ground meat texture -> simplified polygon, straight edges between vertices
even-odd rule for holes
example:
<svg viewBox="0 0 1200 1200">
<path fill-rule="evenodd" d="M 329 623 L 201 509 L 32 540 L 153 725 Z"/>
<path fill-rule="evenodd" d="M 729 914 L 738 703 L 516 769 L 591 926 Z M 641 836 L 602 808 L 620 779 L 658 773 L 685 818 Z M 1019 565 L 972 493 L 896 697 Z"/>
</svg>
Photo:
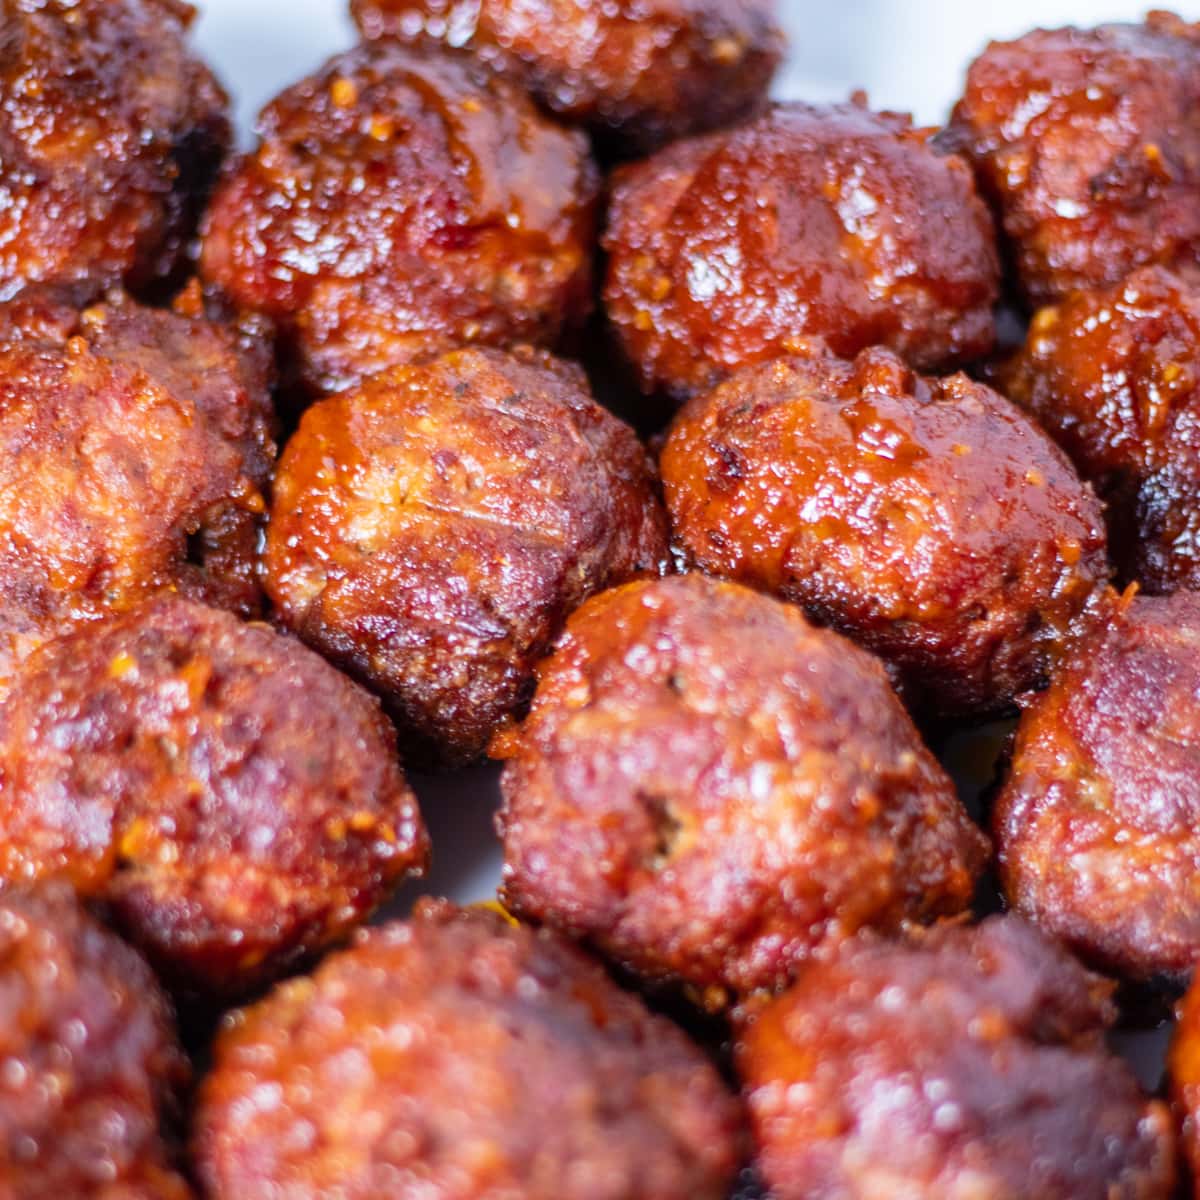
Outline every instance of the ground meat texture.
<svg viewBox="0 0 1200 1200">
<path fill-rule="evenodd" d="M 17 1200 L 187 1200 L 192 1193 L 173 1168 L 166 1126 L 173 1123 L 176 1091 L 187 1081 L 186 1062 L 176 1043 L 170 1008 L 149 968 L 134 951 L 87 917 L 67 888 L 50 888 L 33 893 L 9 891 L 0 896 L 0 1175 L 0 1194 Z"/>
<path fill-rule="evenodd" d="M 454 351 L 425 364 L 396 368 L 369 381 L 360 391 L 324 400 L 308 410 L 283 456 L 275 488 L 266 559 L 266 584 L 282 620 L 311 645 L 383 696 L 404 734 L 407 751 L 425 761 L 460 762 L 481 756 L 496 725 L 529 697 L 534 669 L 570 611 L 590 593 L 643 571 L 660 572 L 667 563 L 666 519 L 655 491 L 652 463 L 632 431 L 592 401 L 581 370 L 538 351 L 507 352 L 480 348 Z"/>
<path fill-rule="evenodd" d="M 606 151 L 625 155 L 650 152 L 672 139 L 726 125 L 752 111 L 764 98 L 783 51 L 783 36 L 776 22 L 776 0 L 627 0 L 599 6 L 580 0 L 543 0 L 533 5 L 517 0 L 487 0 L 467 6 L 448 0 L 352 0 L 351 9 L 362 32 L 369 37 L 393 37 L 412 42 L 431 41 L 469 50 L 492 67 L 515 78 L 550 112 L 590 128 Z"/>
<path fill-rule="evenodd" d="M 1108 25 L 1093 29 L 1036 30 L 1012 42 L 991 44 L 969 69 L 965 93 L 954 112 L 946 143 L 974 161 L 982 190 L 994 202 L 1025 299 L 1034 304 L 1045 303 L 1079 288 L 1115 284 L 1141 264 L 1168 262 L 1182 255 L 1192 259 L 1200 239 L 1200 28 L 1158 11 L 1141 24 Z"/>
<path fill-rule="evenodd" d="M 792 357 L 744 370 L 681 413 L 662 452 L 662 470 L 667 500 L 680 546 L 699 567 L 799 603 L 820 623 L 832 625 L 878 654 L 893 667 L 912 703 L 951 715 L 996 710 L 1039 681 L 1076 626 L 1080 614 L 1108 574 L 1102 507 L 1057 447 L 1009 401 L 961 374 L 942 379 L 922 378 L 887 350 L 872 348 L 848 363 L 811 344 Z"/>
<path fill-rule="evenodd" d="M 999 271 L 991 221 L 964 160 L 939 153 L 906 116 L 873 113 L 857 104 L 821 107 L 793 103 L 774 106 L 754 121 L 730 130 L 680 142 L 616 174 L 605 244 L 610 256 L 604 299 L 609 321 L 645 387 L 682 397 L 703 390 L 738 367 L 777 356 L 801 335 L 822 336 L 839 353 L 850 355 L 872 344 L 888 344 L 921 369 L 967 360 L 989 352 L 994 340 L 993 306 L 999 295 Z"/>
<path fill-rule="evenodd" d="M 599 180 L 584 135 L 544 119 L 523 92 L 467 59 L 377 42 L 336 57 L 316 74 L 283 93 L 260 116 L 261 145 L 226 174 L 206 219 L 200 270 L 236 304 L 278 320 L 303 382 L 317 390 L 340 391 L 385 367 L 466 342 L 507 345 L 522 341 L 551 345 L 585 318 L 590 307 L 595 202 Z"/>
<path fill-rule="evenodd" d="M 216 1044 L 213 1070 L 200 1091 L 195 1142 L 197 1169 L 213 1200 L 337 1195 L 344 1200 L 419 1195 L 425 1200 L 515 1197 L 538 1200 L 723 1200 L 739 1161 L 740 1113 L 712 1067 L 678 1029 L 613 984 L 600 968 L 555 935 L 513 926 L 493 912 L 458 910 L 444 902 L 422 901 L 412 919 L 361 933 L 352 949 L 331 957 L 312 978 L 286 983 L 260 1004 L 228 1018 Z"/>
<path fill-rule="evenodd" d="M 736 1055 L 757 1137 L 762 1168 L 778 1200 L 854 1200 L 881 1197 L 920 1197 L 931 1200 L 1167 1200 L 1174 1195 L 1173 1128 L 1165 1104 L 1147 1100 L 1127 1066 L 1104 1048 L 1104 1033 L 1116 1016 L 1109 983 L 1086 971 L 1056 945 L 1016 917 L 993 917 L 976 927 L 944 926 L 912 945 L 859 942 L 832 960 L 807 967 L 792 990 L 771 1003 L 740 1036 Z"/>
<path fill-rule="evenodd" d="M 1186 980 L 1200 956 L 1200 884 L 1195 865 L 1200 845 L 1200 672 L 1195 650 L 1200 637 L 1200 596 L 1182 591 L 1171 596 L 1113 600 L 1108 614 L 1056 674 L 1048 691 L 1031 702 L 1019 724 L 1011 768 L 993 814 L 1001 877 L 1009 902 L 1103 968 L 1132 978 Z"/>
<path fill-rule="evenodd" d="M 1190 1169 L 1192 1184 L 1190 1195 L 1200 1198 L 1200 981 L 1195 981 L 1177 1011 L 1178 1020 L 1169 1051 L 1167 1065 L 1170 1093 L 1180 1128 L 1181 1149 Z"/>
<path fill-rule="evenodd" d="M 171 274 L 183 254 L 210 185 L 231 138 L 226 97 L 208 69 L 188 52 L 185 34 L 195 10 L 178 0 L 0 0 L 0 300 L 35 282 L 71 283 L 84 280 L 142 286 Z"/>
<path fill-rule="evenodd" d="M 1106 501 L 1112 553 L 1123 575 L 1153 594 L 1200 587 L 1200 289 L 1162 267 L 1146 267 L 1115 287 L 1081 292 L 1036 314 L 1024 347 L 1000 372 L 1000 386 L 1051 433 Z"/>
<path fill-rule="evenodd" d="M 799 610 L 736 585 L 691 575 L 633 583 L 590 600 L 570 620 L 556 651 L 541 667 L 532 710 L 524 725 L 495 746 L 505 763 L 500 827 L 505 851 L 503 898 L 512 911 L 587 940 L 622 965 L 653 980 L 683 980 L 719 1005 L 722 987 L 742 991 L 784 984 L 798 964 L 867 925 L 889 930 L 968 906 L 988 849 L 872 657 L 831 632 L 811 626 Z"/>
<path fill-rule="evenodd" d="M 30 660 L 0 714 L 0 881 L 60 877 L 98 903 L 179 992 L 229 997 L 278 975 L 355 926 L 426 856 L 425 830 L 394 753 L 394 734 L 373 700 L 295 640 L 182 599 L 165 598 L 45 646 Z"/>
<path fill-rule="evenodd" d="M 235 331 L 174 313 L 143 308 L 118 295 L 82 311 L 53 294 L 34 291 L 0 308 L 0 695 L 5 691 L 19 662 L 44 639 L 164 591 L 177 591 L 250 616 L 260 608 L 255 559 L 267 483 L 274 457 L 266 353 L 246 347 Z"/>
</svg>

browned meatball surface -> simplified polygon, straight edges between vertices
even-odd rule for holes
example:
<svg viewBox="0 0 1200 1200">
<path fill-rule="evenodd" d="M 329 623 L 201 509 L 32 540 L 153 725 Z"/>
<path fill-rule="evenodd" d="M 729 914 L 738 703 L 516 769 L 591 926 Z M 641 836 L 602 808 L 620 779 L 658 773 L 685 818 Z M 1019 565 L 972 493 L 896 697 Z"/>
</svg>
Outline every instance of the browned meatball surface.
<svg viewBox="0 0 1200 1200">
<path fill-rule="evenodd" d="M 427 847 L 419 812 L 395 757 L 393 732 L 373 700 L 295 640 L 188 601 L 166 598 L 43 647 L 27 665 L 0 716 L 0 881 L 64 877 L 84 896 L 96 899 L 169 981 L 185 993 L 232 995 L 282 973 L 313 950 L 339 938 L 371 912 L 410 871 L 423 865 Z"/>
<path fill-rule="evenodd" d="M 1083 969 L 1061 949 L 1016 917 L 995 917 L 976 927 L 944 926 L 911 945 L 864 942 L 850 945 L 832 961 L 814 964 L 742 1034 L 737 1054 L 760 1150 L 760 1164 L 778 1200 L 874 1200 L 885 1197 L 954 1200 L 1165 1200 L 1174 1195 L 1173 1129 L 1166 1105 L 1146 1099 L 1129 1068 L 1104 1048 L 1104 1032 L 1116 1016 L 1109 983 Z"/>
<path fill-rule="evenodd" d="M 1108 572 L 1102 507 L 1057 447 L 1007 399 L 960 374 L 939 380 L 918 376 L 888 350 L 870 349 L 847 363 L 810 344 L 791 357 L 744 370 L 681 413 L 663 450 L 661 473 L 679 544 L 699 567 L 794 601 L 889 661 L 913 701 L 951 715 L 996 709 L 1039 681 Z"/>
<path fill-rule="evenodd" d="M 1002 880 L 1010 903 L 1105 969 L 1136 978 L 1186 979 L 1200 956 L 1200 831 L 1200 596 L 1182 591 L 1168 598 L 1113 598 L 1109 613 L 1056 674 L 1049 689 L 1030 704 L 1019 725 L 1010 771 L 993 818 Z"/>
<path fill-rule="evenodd" d="M 199 1173 L 214 1200 L 322 1197 L 361 1200 L 390 1196 L 442 1200 L 510 1197 L 533 1200 L 723 1200 L 739 1158 L 739 1110 L 712 1067 L 675 1027 L 613 984 L 600 968 L 556 936 L 513 926 L 496 914 L 424 901 L 410 920 L 361 933 L 352 949 L 329 958 L 313 977 L 284 984 L 263 1002 L 226 1020 L 199 1102 L 195 1149 Z"/>
<path fill-rule="evenodd" d="M 1188 25 L 1169 13 L 1154 12 L 1141 24 L 1114 24 L 1092 29 L 1036 30 L 1012 42 L 993 42 L 970 67 L 964 96 L 955 109 L 946 141 L 974 161 L 982 190 L 995 204 L 1025 298 L 1037 305 L 1084 287 L 1114 284 L 1139 265 L 1194 257 L 1200 238 L 1200 25 Z"/>
<path fill-rule="evenodd" d="M 506 352 L 482 348 L 454 351 L 424 364 L 400 367 L 370 380 L 361 390 L 324 400 L 308 410 L 283 456 L 276 484 L 266 557 L 266 583 L 283 621 L 314 647 L 383 696 L 411 751 L 421 758 L 455 762 L 479 757 L 497 723 L 529 697 L 535 665 L 571 610 L 592 591 L 666 566 L 666 520 L 655 491 L 652 463 L 632 431 L 592 401 L 581 370 L 538 351 Z"/>
<path fill-rule="evenodd" d="M 165 1127 L 174 1116 L 176 1090 L 187 1080 L 187 1066 L 176 1042 L 170 1008 L 149 968 L 135 952 L 84 914 L 67 888 L 51 888 L 33 894 L 11 891 L 0 896 L 0 1193 L 8 1200 L 186 1200 L 192 1193 L 174 1169 Z"/>
<path fill-rule="evenodd" d="M 1024 347 L 1000 372 L 1000 386 L 1050 432 L 1106 501 L 1112 552 L 1123 576 L 1153 593 L 1200 587 L 1200 291 L 1196 285 L 1162 267 L 1145 267 L 1115 287 L 1079 292 L 1036 314 Z"/>
<path fill-rule="evenodd" d="M 749 112 L 764 98 L 783 51 L 783 36 L 776 22 L 777 0 L 626 0 L 598 5 L 586 0 L 510 0 L 350 0 L 359 29 L 368 37 L 392 37 L 412 42 L 431 41 L 471 51 L 490 66 L 516 79 L 554 114 L 589 127 L 606 149 L 625 155 L 650 151 L 672 139 L 725 125 Z"/>
<path fill-rule="evenodd" d="M 0 308 L 0 696 L 20 661 L 47 637 L 133 605 L 159 591 L 177 591 L 249 616 L 261 603 L 255 561 L 266 486 L 274 457 L 266 353 L 246 346 L 236 333 L 198 318 L 144 308 L 118 295 L 81 311 L 56 294 L 34 291 Z"/>
<path fill-rule="evenodd" d="M 177 0 L 0 0 L 0 300 L 30 283 L 91 281 L 142 286 L 171 274 L 181 258 L 214 175 L 231 139 L 226 97 L 208 69 L 189 52 L 185 33 L 195 10 Z"/>
<path fill-rule="evenodd" d="M 653 979 L 682 979 L 721 1001 L 721 987 L 744 990 L 781 985 L 799 964 L 865 926 L 889 930 L 967 907 L 988 847 L 954 794 L 950 781 L 924 746 L 876 660 L 832 632 L 811 627 L 799 610 L 732 584 L 694 575 L 634 583 L 593 598 L 572 617 L 554 655 L 542 664 L 530 717 L 496 749 L 508 759 L 503 776 L 504 901 L 513 911 L 584 938 L 623 965 Z"/>
<path fill-rule="evenodd" d="M 991 221 L 964 160 L 939 153 L 905 115 L 873 113 L 858 103 L 823 107 L 792 103 L 776 105 L 755 120 L 732 130 L 683 141 L 616 174 L 605 244 L 610 256 L 605 295 L 607 315 L 644 388 L 684 396 L 703 390 L 736 368 L 779 355 L 802 335 L 822 336 L 837 353 L 852 355 L 869 344 L 887 344 L 920 369 L 962 361 L 990 352 L 994 338 L 993 306 L 999 295 L 999 272 Z"/>
<path fill-rule="evenodd" d="M 595 203 L 599 179 L 584 136 L 543 118 L 523 92 L 463 58 L 377 42 L 344 53 L 276 99 L 260 116 L 261 145 L 229 170 L 206 217 L 200 270 L 236 304 L 278 320 L 303 382 L 319 390 L 338 391 L 385 367 L 466 342 L 506 345 L 525 340 L 550 345 L 585 318 L 590 307 Z"/>
</svg>

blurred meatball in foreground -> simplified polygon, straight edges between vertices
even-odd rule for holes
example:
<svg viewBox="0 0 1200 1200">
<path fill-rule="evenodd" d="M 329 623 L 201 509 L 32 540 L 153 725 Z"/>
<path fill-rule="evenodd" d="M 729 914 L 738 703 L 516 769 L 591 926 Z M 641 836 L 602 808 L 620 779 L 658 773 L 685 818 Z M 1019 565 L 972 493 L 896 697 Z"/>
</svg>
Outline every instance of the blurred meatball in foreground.
<svg viewBox="0 0 1200 1200">
<path fill-rule="evenodd" d="M 390 365 L 466 342 L 506 345 L 524 341 L 552 345 L 586 318 L 590 305 L 597 173 L 584 136 L 543 118 L 523 92 L 464 58 L 376 42 L 342 54 L 277 98 L 260 116 L 261 146 L 232 166 L 218 189 L 206 220 L 200 271 L 238 307 L 266 314 L 278 322 L 301 380 L 312 389 L 337 392 Z"/>
<path fill-rule="evenodd" d="M 877 653 L 895 669 L 908 699 L 948 715 L 994 711 L 1040 681 L 1108 573 L 1101 505 L 1052 442 L 1005 398 L 960 374 L 943 379 L 923 379 L 887 350 L 871 349 L 846 363 L 810 343 L 793 356 L 743 371 L 681 413 L 661 455 L 664 486 L 678 541 L 700 568 L 787 598 Z"/>
<path fill-rule="evenodd" d="M 970 67 L 964 96 L 955 109 L 945 142 L 974 161 L 983 191 L 995 204 L 1026 301 L 1041 305 L 1079 288 L 1115 284 L 1140 265 L 1195 257 L 1200 240 L 1200 25 L 1189 25 L 1167 12 L 1152 12 L 1143 24 L 1114 24 L 1092 29 L 1035 30 L 1012 42 L 993 42 Z"/>
<path fill-rule="evenodd" d="M 256 574 L 256 547 L 265 506 L 262 494 L 274 459 L 266 352 L 246 344 L 235 332 L 198 318 L 144 308 L 119 295 L 81 310 L 58 292 L 36 290 L 0 307 L 0 696 L 20 662 L 45 639 L 115 611 L 124 611 L 159 591 L 178 592 L 248 616 L 258 611 L 261 599 Z"/>
<path fill-rule="evenodd" d="M 999 373 L 1000 386 L 1049 431 L 1105 500 L 1112 553 L 1122 575 L 1153 594 L 1200 587 L 1200 287 L 1161 267 L 1146 267 L 1113 288 L 1081 292 L 1036 313 L 1025 346 Z"/>
<path fill-rule="evenodd" d="M 1200 897 L 1195 866 L 1200 850 L 1200 636 L 1200 596 L 1181 591 L 1168 598 L 1112 598 L 1107 616 L 1079 644 L 1076 656 L 1061 665 L 1048 690 L 1030 703 L 1019 724 L 1009 776 L 997 801 L 993 820 L 1002 882 L 1010 903 L 1102 968 L 1134 978 L 1185 981 L 1200 958 Z"/>
<path fill-rule="evenodd" d="M 1181 1149 L 1191 1171 L 1193 1196 L 1200 1196 L 1200 980 L 1195 980 L 1176 1012 L 1178 1019 L 1168 1054 L 1167 1071 L 1171 1099 L 1181 1126 L 1180 1133 Z"/>
<path fill-rule="evenodd" d="M 373 700 L 300 644 L 261 626 L 179 599 L 164 599 L 47 645 L 30 660 L 0 714 L 0 880 L 63 878 L 100 906 L 180 992 L 230 997 L 280 975 L 361 922 L 426 856 L 427 844 L 418 809 L 394 755 L 394 734 Z"/>
<path fill-rule="evenodd" d="M 544 0 L 532 5 L 521 0 L 485 0 L 465 7 L 448 0 L 351 0 L 351 8 L 362 34 L 417 42 L 428 40 L 467 50 L 527 88 L 543 106 L 566 120 L 586 125 L 608 152 L 624 156 L 652 151 L 671 139 L 726 125 L 751 111 L 765 97 L 785 44 L 776 20 L 776 0 L 627 0 L 598 6 L 585 0 Z"/>
<path fill-rule="evenodd" d="M 135 952 L 85 916 L 68 889 L 51 888 L 33 894 L 10 891 L 0 895 L 0 1037 L 0 1195 L 21 1200 L 186 1200 L 192 1192 L 173 1168 L 165 1127 L 176 1115 L 176 1092 L 187 1082 L 187 1063 L 176 1042 L 170 1008 L 151 972 Z"/>
<path fill-rule="evenodd" d="M 932 931 L 911 946 L 866 942 L 848 945 L 835 959 L 807 967 L 792 990 L 768 1006 L 741 1036 L 737 1056 L 759 1144 L 761 1166 L 778 1200 L 919 1196 L 928 1200 L 1015 1200 L 1029 1196 L 1045 1200 L 1166 1200 L 1174 1195 L 1173 1128 L 1166 1105 L 1146 1099 L 1128 1066 L 1105 1049 L 1104 1033 L 1117 1017 L 1109 982 L 1087 972 L 1057 946 L 1015 917 L 995 917 L 974 928 L 951 925 Z"/>
<path fill-rule="evenodd" d="M 231 136 L 225 95 L 207 68 L 189 52 L 185 32 L 195 14 L 190 4 L 169 0 L 0 0 L 0 299 L 6 299 L 30 283 L 123 282 L 136 289 L 169 276 L 178 265 Z"/>
<path fill-rule="evenodd" d="M 868 345 L 887 344 L 920 369 L 967 361 L 988 353 L 994 344 L 993 306 L 999 297 L 999 269 L 991 220 L 965 161 L 939 153 L 905 115 L 873 113 L 858 103 L 823 107 L 790 103 L 775 105 L 754 121 L 731 130 L 680 142 L 616 174 L 605 244 L 610 256 L 604 299 L 609 321 L 647 391 L 660 390 L 680 398 L 706 389 L 737 368 L 782 354 L 802 335 L 823 336 L 837 353 L 852 355 Z"/>
<path fill-rule="evenodd" d="M 459 350 L 422 364 L 397 368 L 368 381 L 361 390 L 322 401 L 308 411 L 282 457 L 276 484 L 266 558 L 266 584 L 283 621 L 312 646 L 381 695 L 398 722 L 407 750 L 424 760 L 459 763 L 481 756 L 496 725 L 528 698 L 535 662 L 544 654 L 568 613 L 590 593 L 639 573 L 666 569 L 666 519 L 656 494 L 652 463 L 633 432 L 592 400 L 581 370 L 531 349 L 512 354 L 483 348 Z"/>
<path fill-rule="evenodd" d="M 213 1200 L 336 1195 L 348 1200 L 408 1195 L 437 1200 L 511 1196 L 537 1200 L 723 1200 L 740 1158 L 738 1108 L 713 1069 L 680 1031 L 613 984 L 599 967 L 553 935 L 512 926 L 496 914 L 423 901 L 411 920 L 363 932 L 351 949 L 328 959 L 312 978 L 288 982 L 259 1004 L 228 1019 L 216 1043 L 213 1068 L 200 1093 L 195 1143 L 198 1171 Z"/>
<path fill-rule="evenodd" d="M 495 747 L 507 760 L 502 780 L 504 804 L 499 820 L 505 851 L 504 900 L 514 913 L 561 927 L 644 977 L 690 983 L 719 1005 L 723 987 L 740 991 L 781 986 L 800 963 L 866 926 L 890 931 L 968 906 L 988 845 L 957 800 L 951 782 L 925 748 L 877 661 L 831 632 L 812 627 L 797 609 L 737 586 L 692 575 L 628 585 L 593 598 L 574 614 L 554 654 L 540 666 L 538 688 L 528 720 Z"/>
</svg>

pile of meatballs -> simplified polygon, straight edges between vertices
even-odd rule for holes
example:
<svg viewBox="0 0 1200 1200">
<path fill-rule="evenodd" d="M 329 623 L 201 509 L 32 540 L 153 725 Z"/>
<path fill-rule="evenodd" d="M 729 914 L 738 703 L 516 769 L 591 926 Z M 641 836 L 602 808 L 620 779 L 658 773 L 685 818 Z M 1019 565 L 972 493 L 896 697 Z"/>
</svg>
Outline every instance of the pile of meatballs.
<svg viewBox="0 0 1200 1200">
<path fill-rule="evenodd" d="M 831 106 L 767 100 L 784 48 L 772 0 L 353 0 L 361 41 L 266 106 L 253 148 L 234 153 L 225 92 L 188 43 L 193 10 L 181 0 L 0 0 L 0 1196 L 14 1200 L 904 1200 L 1166 1200 L 1200 1192 L 1200 955 L 1200 27 L 1159 11 L 1139 23 L 1033 32 L 981 52 L 945 129 L 921 128 L 857 95 Z M 425 897 L 405 920 L 366 922 L 435 853 L 407 774 L 501 760 L 504 879 L 495 904 L 466 908 Z M 981 811 L 969 811 L 935 751 L 954 732 L 1016 716 Z M 1166 1079 L 1152 1094 L 1108 1045 L 1113 1028 L 1179 1003 Z"/>
</svg>

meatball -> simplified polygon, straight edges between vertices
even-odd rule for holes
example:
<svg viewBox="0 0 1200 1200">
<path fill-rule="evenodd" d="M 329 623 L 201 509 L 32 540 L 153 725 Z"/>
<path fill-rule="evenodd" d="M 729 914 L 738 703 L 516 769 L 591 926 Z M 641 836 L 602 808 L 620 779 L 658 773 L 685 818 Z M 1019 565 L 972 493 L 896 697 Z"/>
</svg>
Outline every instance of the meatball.
<svg viewBox="0 0 1200 1200">
<path fill-rule="evenodd" d="M 543 119 L 523 92 L 463 59 L 376 42 L 337 56 L 315 75 L 284 92 L 260 116 L 261 145 L 227 172 L 206 218 L 200 264 L 203 275 L 241 309 L 263 313 L 278 321 L 302 383 L 315 390 L 340 391 L 389 366 L 466 342 L 507 345 L 525 340 L 550 345 L 585 319 L 591 304 L 592 249 L 598 179 L 584 136 Z"/>
<path fill-rule="evenodd" d="M 52 887 L 33 893 L 10 891 L 0 894 L 0 1126 L 0 1194 L 15 1200 L 186 1200 L 192 1194 L 175 1170 L 166 1127 L 174 1121 L 177 1091 L 187 1080 L 186 1062 L 176 1043 L 170 1008 L 148 967 L 133 950 L 91 920 L 79 907 L 68 889 Z"/>
<path fill-rule="evenodd" d="M 1087 971 L 1049 940 L 1016 917 L 994 917 L 974 928 L 946 925 L 909 945 L 859 941 L 831 960 L 808 966 L 792 990 L 768 1005 L 740 1037 L 737 1052 L 764 1170 L 778 1200 L 918 1196 L 930 1200 L 1167 1200 L 1174 1195 L 1173 1129 L 1165 1104 L 1147 1100 L 1127 1066 L 1105 1049 L 1104 1034 L 1116 1016 L 1109 983 Z"/>
<path fill-rule="evenodd" d="M 535 1200 L 723 1200 L 738 1162 L 739 1110 L 710 1065 L 676 1028 L 614 985 L 600 968 L 554 935 L 515 927 L 496 914 L 425 901 L 410 920 L 361 933 L 352 949 L 329 958 L 313 977 L 284 984 L 259 1005 L 228 1018 L 216 1044 L 213 1069 L 200 1094 L 195 1148 L 199 1173 L 214 1200 L 333 1195 L 349 1200 L 410 1195 L 435 1200 L 509 1196 Z"/>
<path fill-rule="evenodd" d="M 141 288 L 171 275 L 182 257 L 213 178 L 231 139 L 226 97 L 209 70 L 189 53 L 185 33 L 195 13 L 190 5 L 171 0 L 0 0 L 0 299 L 7 299 L 29 283 L 122 282 Z"/>
<path fill-rule="evenodd" d="M 561 927 L 647 979 L 689 983 L 713 1007 L 724 1001 L 723 991 L 780 986 L 801 962 L 867 925 L 889 931 L 968 906 L 988 846 L 958 801 L 950 781 L 923 745 L 877 661 L 831 632 L 811 627 L 799 610 L 735 585 L 692 575 L 632 583 L 592 599 L 573 615 L 554 655 L 541 665 L 532 711 L 522 728 L 497 740 L 496 754 L 506 757 L 499 824 L 505 851 L 503 899 L 512 912 Z"/>
<path fill-rule="evenodd" d="M 686 554 L 701 568 L 798 602 L 820 623 L 832 625 L 886 659 L 914 703 L 952 715 L 996 710 L 1039 681 L 1108 571 L 1102 507 L 1054 444 L 1005 398 L 960 374 L 942 379 L 921 378 L 885 349 L 870 349 L 847 363 L 810 344 L 791 357 L 745 369 L 680 414 L 662 453 L 662 478 L 677 537 Z"/>
<path fill-rule="evenodd" d="M 577 0 L 542 0 L 533 6 L 523 0 L 486 0 L 464 7 L 447 0 L 350 0 L 359 29 L 368 37 L 394 37 L 409 41 L 431 41 L 470 50 L 489 65 L 515 78 L 551 113 L 588 126 L 606 149 L 617 154 L 646 153 L 673 139 L 728 124 L 753 110 L 764 98 L 783 51 L 783 36 L 775 21 L 776 0 L 622 0 L 618 4 L 595 5 Z"/>
<path fill-rule="evenodd" d="M 254 560 L 273 458 L 267 353 L 249 347 L 236 331 L 180 314 L 144 308 L 117 294 L 83 311 L 56 293 L 32 291 L 0 308 L 0 695 L 8 688 L 14 671 L 31 650 L 48 638 L 164 591 L 176 591 L 250 616 L 261 604 Z"/>
<path fill-rule="evenodd" d="M 1075 293 L 1059 305 L 1042 309 L 1035 317 L 1025 346 L 998 374 L 1006 394 L 1030 411 L 1059 443 L 1106 501 L 1112 551 L 1123 575 L 1153 593 L 1200 587 L 1200 293 L 1196 285 L 1159 266 L 1143 267 L 1115 287 Z"/>
<path fill-rule="evenodd" d="M 363 920 L 407 873 L 422 866 L 428 846 L 417 808 L 394 754 L 394 735 L 375 701 L 294 640 L 178 597 L 162 599 L 44 646 L 30 659 L 0 713 L 0 794 L 3 798 L 0 880 L 64 879 L 97 903 L 182 994 L 235 996 L 289 969 Z"/>
<path fill-rule="evenodd" d="M 1178 1020 L 1168 1055 L 1167 1067 L 1171 1098 L 1181 1125 L 1180 1139 L 1183 1156 L 1190 1167 L 1193 1184 L 1191 1195 L 1200 1197 L 1200 979 L 1196 979 L 1178 1009 Z"/>
<path fill-rule="evenodd" d="M 651 462 L 633 432 L 591 400 L 582 371 L 541 352 L 466 348 L 419 365 L 399 366 L 368 381 L 360 390 L 321 401 L 307 412 L 283 456 L 277 478 L 266 555 L 266 584 L 281 619 L 311 645 L 384 697 L 411 754 L 425 761 L 464 762 L 481 756 L 496 725 L 529 697 L 534 667 L 572 609 L 594 590 L 667 565 L 666 520 L 655 491 Z"/>
<path fill-rule="evenodd" d="M 1075 656 L 1061 665 L 1048 690 L 1030 703 L 1019 723 L 1010 771 L 996 804 L 993 820 L 1002 882 L 1010 903 L 1101 967 L 1132 978 L 1185 980 L 1200 957 L 1200 893 L 1195 866 L 1200 850 L 1200 659 L 1200 595 L 1181 591 L 1169 597 L 1113 597 Z"/>
<path fill-rule="evenodd" d="M 837 353 L 852 355 L 869 344 L 887 344 L 920 369 L 976 358 L 992 349 L 1000 277 L 991 221 L 964 160 L 940 154 L 906 116 L 873 113 L 858 104 L 818 107 L 795 103 L 777 105 L 752 122 L 728 131 L 680 142 L 616 174 L 605 245 L 611 257 L 604 296 L 608 317 L 645 390 L 662 390 L 679 398 L 704 390 L 737 368 L 779 355 L 801 335 L 823 336 Z"/>
<path fill-rule="evenodd" d="M 1076 289 L 1117 283 L 1139 265 L 1193 257 L 1200 238 L 1200 25 L 1188 25 L 1169 13 L 1153 12 L 1142 25 L 1121 24 L 1089 29 L 1036 30 L 1012 42 L 991 44 L 969 69 L 965 93 L 955 109 L 945 143 L 973 160 L 981 188 L 995 206 L 1025 299 L 1034 305 L 1053 300 Z"/>
</svg>

